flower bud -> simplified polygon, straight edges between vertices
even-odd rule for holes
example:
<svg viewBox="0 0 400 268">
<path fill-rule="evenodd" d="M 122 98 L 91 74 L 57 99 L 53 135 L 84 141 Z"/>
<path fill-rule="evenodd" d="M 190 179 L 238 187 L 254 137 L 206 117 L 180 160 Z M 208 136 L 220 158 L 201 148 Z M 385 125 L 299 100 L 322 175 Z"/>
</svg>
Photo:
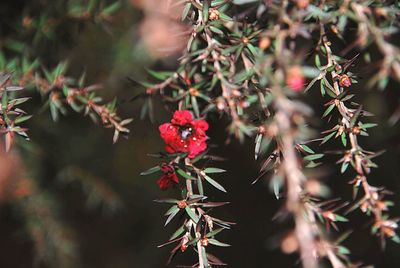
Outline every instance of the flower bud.
<svg viewBox="0 0 400 268">
<path fill-rule="evenodd" d="M 30 28 L 32 24 L 32 18 L 31 18 L 28 16 L 24 16 L 22 20 L 22 26 L 26 28 Z"/>
<path fill-rule="evenodd" d="M 182 252 L 186 251 L 188 247 L 188 245 L 186 244 L 181 244 L 181 248 L 180 246 L 181 252 Z"/>
<path fill-rule="evenodd" d="M 189 233 L 186 233 L 183 237 L 181 241 L 181 246 L 180 248 L 182 252 L 186 251 L 188 247 L 187 243 L 189 242 L 188 235 L 189 237 Z"/>
<path fill-rule="evenodd" d="M 288 69 L 286 75 L 286 83 L 288 87 L 294 91 L 298 92 L 302 90 L 304 86 L 305 82 L 305 79 L 302 73 L 302 71 L 300 67 L 298 66 L 293 66 Z"/>
<path fill-rule="evenodd" d="M 226 106 L 225 101 L 223 98 L 219 98 L 217 101 L 216 105 L 218 110 L 221 111 L 225 110 Z"/>
<path fill-rule="evenodd" d="M 209 18 L 211 20 L 218 20 L 220 18 L 220 14 L 218 10 L 214 9 L 212 9 L 211 11 L 210 9 Z"/>
<path fill-rule="evenodd" d="M 388 17 L 388 13 L 386 9 L 385 8 L 377 7 L 376 9 L 375 7 L 375 11 L 374 9 L 376 15 L 380 17 L 384 17 L 386 18 Z"/>
<path fill-rule="evenodd" d="M 153 88 L 147 88 L 146 91 L 146 95 L 152 95 L 154 92 Z"/>
<path fill-rule="evenodd" d="M 347 87 L 351 86 L 352 82 L 351 84 L 351 80 L 348 75 L 344 74 L 340 76 L 339 81 L 339 85 L 342 87 Z"/>
<path fill-rule="evenodd" d="M 332 221 L 336 221 L 336 219 L 335 214 L 331 211 L 326 211 L 322 213 L 322 216 L 327 219 Z"/>
<path fill-rule="evenodd" d="M 318 181 L 314 179 L 309 179 L 311 180 L 307 180 L 305 184 L 305 188 L 308 193 L 313 196 L 318 196 L 321 192 L 321 183 Z"/>
<path fill-rule="evenodd" d="M 199 96 L 199 93 L 197 89 L 192 87 L 192 88 L 189 89 L 189 93 L 190 95 L 195 97 Z"/>
<path fill-rule="evenodd" d="M 208 242 L 209 244 L 208 239 L 209 238 L 205 237 L 204 238 L 200 240 L 201 245 L 204 247 L 208 246 Z"/>
<path fill-rule="evenodd" d="M 266 129 L 265 126 L 262 125 L 258 127 L 258 133 L 264 135 L 266 133 Z"/>
<path fill-rule="evenodd" d="M 296 3 L 297 7 L 300 9 L 304 9 L 308 7 L 310 1 L 308 0 L 297 0 Z"/>
<path fill-rule="evenodd" d="M 267 49 L 270 46 L 271 42 L 270 38 L 266 37 L 262 37 L 259 42 L 259 48 L 263 50 Z"/>
<path fill-rule="evenodd" d="M 283 238 L 281 242 L 281 250 L 286 254 L 291 254 L 297 251 L 299 247 L 298 241 L 294 234 L 292 233 L 290 233 Z"/>
<path fill-rule="evenodd" d="M 356 126 L 352 128 L 352 133 L 356 135 L 360 134 L 361 131 L 360 127 Z"/>
<path fill-rule="evenodd" d="M 187 206 L 185 205 L 187 205 L 185 200 L 181 200 L 177 202 L 177 204 L 178 208 L 183 209 Z"/>
</svg>

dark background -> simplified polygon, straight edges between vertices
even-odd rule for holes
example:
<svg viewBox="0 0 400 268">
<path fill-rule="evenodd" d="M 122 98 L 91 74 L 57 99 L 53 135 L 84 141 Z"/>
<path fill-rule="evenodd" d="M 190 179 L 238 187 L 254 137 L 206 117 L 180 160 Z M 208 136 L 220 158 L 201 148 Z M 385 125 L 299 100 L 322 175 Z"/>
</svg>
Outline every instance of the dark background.
<svg viewBox="0 0 400 268">
<path fill-rule="evenodd" d="M 170 112 L 166 113 L 161 103 L 155 103 L 155 123 L 139 119 L 141 101 L 132 102 L 128 100 L 145 89 L 131 84 L 126 77 L 142 80 L 150 79 L 143 68 L 173 69 L 176 63 L 176 57 L 154 59 L 147 54 L 137 28 L 144 15 L 142 11 L 125 2 L 123 9 L 117 15 L 109 33 L 102 25 L 91 23 L 83 25 L 68 25 L 57 33 L 56 40 L 49 40 L 36 47 L 36 54 L 41 56 L 47 64 L 53 64 L 61 59 L 70 59 L 70 75 L 79 75 L 83 69 L 87 70 L 89 82 L 106 84 L 105 89 L 99 93 L 110 101 L 116 95 L 120 101 L 120 112 L 123 117 L 134 117 L 134 121 L 130 126 L 132 132 L 128 140 L 122 139 L 112 146 L 112 132 L 92 124 L 89 119 L 72 111 L 57 123 L 52 122 L 49 112 L 39 112 L 40 97 L 35 95 L 29 110 L 35 115 L 28 125 L 30 137 L 38 150 L 33 153 L 22 155 L 35 171 L 32 175 L 44 191 L 49 192 L 58 203 L 57 214 L 64 223 L 72 229 L 78 246 L 77 267 L 122 267 L 154 268 L 164 267 L 172 247 L 157 249 L 157 245 L 166 241 L 179 225 L 176 219 L 165 228 L 163 215 L 169 206 L 152 202 L 159 197 L 171 197 L 179 195 L 174 189 L 164 192 L 160 191 L 156 183 L 157 175 L 141 177 L 139 173 L 159 163 L 146 155 L 163 150 L 163 144 L 158 134 L 158 125 L 170 119 Z M 220 240 L 231 244 L 232 248 L 208 248 L 233 268 L 248 267 L 297 267 L 297 257 L 283 254 L 276 245 L 277 238 L 290 228 L 290 223 L 271 220 L 282 204 L 270 193 L 267 180 L 262 180 L 254 186 L 250 184 L 258 174 L 259 162 L 254 161 L 252 139 L 241 145 L 235 141 L 225 145 L 227 122 L 223 119 L 213 121 L 209 130 L 210 142 L 220 146 L 211 152 L 227 159 L 227 161 L 214 164 L 229 171 L 217 178 L 227 188 L 228 195 L 207 189 L 212 199 L 232 202 L 227 206 L 212 212 L 224 219 L 238 222 L 232 229 L 221 234 Z M 394 192 L 393 200 L 398 203 L 400 190 L 399 143 L 398 135 L 399 125 L 389 126 L 387 120 L 396 107 L 399 94 L 397 84 L 391 82 L 384 92 L 365 89 L 363 85 L 363 76 L 369 76 L 359 64 L 361 82 L 354 89 L 360 102 L 364 103 L 366 109 L 375 114 L 369 121 L 380 123 L 379 127 L 371 130 L 369 138 L 361 138 L 361 145 L 368 150 L 386 150 L 385 154 L 376 159 L 381 168 L 373 171 L 370 178 L 371 185 L 383 185 Z M 64 267 L 64 264 L 36 264 L 32 241 L 24 231 L 24 221 L 15 210 L 12 202 L 6 202 L 0 206 L 0 267 Z M 388 240 L 386 251 L 381 252 L 378 239 L 369 234 L 370 219 L 356 211 L 350 215 L 350 223 L 340 224 L 341 231 L 354 230 L 345 244 L 352 252 L 352 260 L 383 267 L 400 267 L 400 246 Z M 62 184 L 57 179 L 62 171 L 70 167 L 79 168 L 103 181 L 119 198 L 121 206 L 115 210 L 87 206 L 87 197 L 78 183 Z M 0 3 L 1 39 L 14 35 L 13 23 L 20 20 L 25 11 L 38 9 L 47 1 L 4 1 Z M 338 174 L 339 166 L 328 164 L 323 169 L 324 181 L 332 187 L 332 196 L 351 200 L 351 188 L 347 183 L 352 176 Z M 323 101 L 316 89 L 305 100 L 316 109 L 315 124 L 323 129 L 328 127 L 319 121 Z M 188 253 L 178 257 L 174 263 L 189 264 L 197 257 Z M 393 215 L 399 215 L 397 205 L 392 210 Z M 330 157 L 332 164 L 337 159 Z M 338 50 L 344 44 L 338 44 Z M 340 146 L 339 141 L 333 147 Z"/>
</svg>

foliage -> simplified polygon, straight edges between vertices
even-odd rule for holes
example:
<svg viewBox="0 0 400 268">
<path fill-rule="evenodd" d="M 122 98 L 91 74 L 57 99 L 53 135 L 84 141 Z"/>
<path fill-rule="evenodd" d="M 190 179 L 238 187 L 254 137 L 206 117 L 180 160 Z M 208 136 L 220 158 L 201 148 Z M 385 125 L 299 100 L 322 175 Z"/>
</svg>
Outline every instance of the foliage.
<svg viewBox="0 0 400 268">
<path fill-rule="evenodd" d="M 2 31 L 0 53 L 0 95 L 1 99 L 0 132 L 5 142 L 5 146 L 1 145 L 1 157 L 8 160 L 1 163 L 1 172 L 5 172 L 10 168 L 16 168 L 2 183 L 2 191 L 8 194 L 1 199 L 11 199 L 15 209 L 24 221 L 25 229 L 35 246 L 36 258 L 38 262 L 53 266 L 68 267 L 77 265 L 77 246 L 73 233 L 58 214 L 60 203 L 40 182 L 38 167 L 34 163 L 38 161 L 34 145 L 29 145 L 17 136 L 29 141 L 29 130 L 24 126 L 36 110 L 26 104 L 39 96 L 42 100 L 41 111 L 49 109 L 53 120 L 58 122 L 60 114 L 65 115 L 70 110 L 87 115 L 103 126 L 114 130 L 114 143 L 121 135 L 126 135 L 130 132 L 125 126 L 133 120 L 120 118 L 117 113 L 116 100 L 105 103 L 97 92 L 101 85 L 85 85 L 85 72 L 78 79 L 68 75 L 68 64 L 64 59 L 56 58 L 57 64 L 48 64 L 48 51 L 41 51 L 52 41 L 58 41 L 65 27 L 91 22 L 100 23 L 106 26 L 111 22 L 111 17 L 118 9 L 121 3 L 117 1 L 110 3 L 100 0 L 72 1 L 62 4 L 48 5 L 42 10 L 36 10 L 39 4 L 32 1 L 31 5 L 26 5 L 25 15 L 17 24 L 13 25 L 17 29 Z M 60 174 L 64 181 L 80 181 L 90 203 L 97 206 L 103 204 L 107 208 L 113 211 L 122 205 L 114 192 L 107 185 L 90 175 L 76 169 L 70 169 Z M 4 151 L 8 151 L 9 157 L 6 156 Z"/>
<path fill-rule="evenodd" d="M 357 137 L 368 135 L 366 130 L 377 125 L 363 119 L 370 114 L 352 100 L 355 95 L 351 90 L 359 78 L 349 70 L 362 57 L 376 74 L 370 77 L 368 85 L 384 90 L 390 78 L 399 81 L 399 49 L 388 39 L 398 32 L 399 7 L 397 2 L 385 1 L 183 1 L 182 20 L 192 26 L 186 49 L 179 62 L 179 66 L 175 72 L 148 71 L 151 75 L 161 83 L 141 83 L 147 88 L 142 96 L 146 101 L 142 111 L 151 113 L 150 106 L 151 100 L 158 96 L 173 109 L 192 110 L 196 118 L 209 118 L 216 113 L 231 120 L 227 131 L 241 142 L 255 135 L 255 158 L 262 161 L 260 175 L 255 182 L 266 174 L 270 174 L 270 185 L 278 199 L 284 198 L 280 215 L 293 221 L 294 227 L 290 234 L 282 239 L 282 248 L 285 253 L 299 252 L 303 267 L 318 267 L 323 259 L 327 259 L 333 267 L 355 267 L 348 256 L 350 251 L 333 238 L 329 225 L 338 230 L 339 223 L 349 221 L 343 215 L 343 207 L 348 207 L 347 213 L 358 208 L 363 212 L 373 217 L 372 232 L 380 237 L 384 247 L 386 237 L 397 242 L 397 219 L 391 219 L 387 212 L 391 202 L 384 199 L 387 192 L 384 188 L 371 186 L 366 177 L 376 165 L 371 159 L 381 154 L 362 149 Z M 339 136 L 345 149 L 333 152 L 342 156 L 337 162 L 342 167 L 340 172 L 353 177 L 350 183 L 354 188 L 354 201 L 342 203 L 335 199 L 327 199 L 327 188 L 318 181 L 308 177 L 311 171 L 325 162 L 325 152 L 316 143 L 324 144 Z M 309 123 L 314 111 L 299 99 L 299 93 L 313 90 L 318 83 L 323 98 L 330 98 L 323 106 L 327 108 L 322 116 L 331 129 L 322 132 L 322 137 L 318 138 Z M 204 248 L 198 247 L 199 258 L 195 267 L 211 267 L 211 259 L 203 254 Z M 341 53 L 332 51 L 333 42 L 343 42 L 348 45 Z M 370 52 L 374 49 L 378 49 L 383 60 L 372 59 Z M 349 166 L 353 167 L 352 175 L 348 175 Z M 362 188 L 361 198 L 357 193 L 358 188 Z M 315 65 L 310 63 L 310 58 L 315 59 Z M 356 55 L 346 60 L 348 54 Z M 306 78 L 310 80 L 305 88 Z M 185 234 L 180 241 L 185 241 Z"/>
</svg>

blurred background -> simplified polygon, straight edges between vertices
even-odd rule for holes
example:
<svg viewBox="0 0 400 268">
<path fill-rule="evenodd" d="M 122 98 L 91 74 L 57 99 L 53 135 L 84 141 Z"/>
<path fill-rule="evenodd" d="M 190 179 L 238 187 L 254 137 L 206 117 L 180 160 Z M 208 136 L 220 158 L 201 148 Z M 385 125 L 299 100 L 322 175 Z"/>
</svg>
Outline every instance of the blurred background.
<svg viewBox="0 0 400 268">
<path fill-rule="evenodd" d="M 21 160 L 13 161 L 14 154 L 0 155 L 0 185 L 7 184 L 14 173 L 21 172 L 39 186 L 36 194 L 22 199 L 10 196 L 0 190 L 0 267 L 12 268 L 40 267 L 153 268 L 165 267 L 172 245 L 158 250 L 157 245 L 165 243 L 178 226 L 177 218 L 164 228 L 166 205 L 152 202 L 157 198 L 178 196 L 176 190 L 160 191 L 156 183 L 157 175 L 142 177 L 139 173 L 158 164 L 158 160 L 146 155 L 163 151 L 163 144 L 158 134 L 158 125 L 170 119 L 171 114 L 161 102 L 154 101 L 154 124 L 147 118 L 140 120 L 142 100 L 130 100 L 145 89 L 130 80 L 146 81 L 151 79 L 144 68 L 172 70 L 176 67 L 180 51 L 185 44 L 185 28 L 174 20 L 180 11 L 166 13 L 162 10 L 164 1 L 154 0 L 121 1 L 122 6 L 114 15 L 112 20 L 105 23 L 83 22 L 67 23 L 54 31 L 54 36 L 41 38 L 33 44 L 31 54 L 40 57 L 45 65 L 52 66 L 66 58 L 70 64 L 68 75 L 77 76 L 86 70 L 88 83 L 103 83 L 105 88 L 98 93 L 110 101 L 117 95 L 121 117 L 134 117 L 129 138 L 112 145 L 112 131 L 93 125 L 90 119 L 72 111 L 56 123 L 52 121 L 49 112 L 42 108 L 40 94 L 31 93 L 33 100 L 24 108 L 35 116 L 28 123 L 30 142 L 20 141 L 18 152 Z M 250 184 L 257 176 L 260 163 L 254 160 L 252 139 L 240 145 L 236 140 L 225 144 L 227 120 L 215 118 L 208 133 L 212 144 L 219 144 L 211 152 L 228 160 L 215 164 L 229 171 L 217 178 L 229 192 L 225 194 L 208 189 L 213 200 L 231 202 L 228 206 L 214 210 L 215 216 L 238 223 L 232 230 L 221 234 L 220 240 L 231 244 L 230 248 L 208 248 L 232 268 L 255 267 L 298 267 L 297 256 L 283 254 L 277 241 L 289 228 L 287 221 L 272 220 L 281 204 L 270 192 L 267 175 L 255 185 Z M 400 203 L 400 156 L 399 123 L 390 126 L 388 119 L 397 108 L 399 96 L 398 85 L 390 82 L 386 91 L 364 89 L 362 77 L 369 74 L 357 63 L 354 71 L 362 80 L 353 90 L 357 93 L 357 101 L 364 103 L 365 109 L 376 115 L 369 119 L 381 126 L 370 131 L 371 137 L 361 139 L 364 149 L 387 151 L 375 161 L 382 167 L 371 172 L 371 183 L 378 186 L 383 185 L 394 192 L 393 202 Z M 369 235 L 370 220 L 357 211 L 348 216 L 352 221 L 339 225 L 342 231 L 354 230 L 344 244 L 351 250 L 353 260 L 377 267 L 400 267 L 400 246 L 389 241 L 385 252 L 380 250 L 379 240 Z M 38 18 L 59 12 L 73 1 L 61 0 L 1 0 L 0 5 L 0 44 L 5 53 L 13 54 L 8 47 L 9 41 L 21 30 L 23 18 Z M 332 164 L 321 170 L 322 178 L 332 189 L 332 196 L 347 200 L 351 199 L 351 188 L 347 183 L 352 176 L 339 174 L 339 167 Z M 303 99 L 316 109 L 314 124 L 322 129 L 328 128 L 320 122 L 322 101 L 317 89 Z M 191 265 L 195 256 L 188 253 L 177 257 L 173 264 Z M 400 215 L 398 205 L 392 209 L 393 215 Z M 336 156 L 331 156 L 328 161 L 334 164 Z M 325 145 L 321 150 L 331 149 Z M 338 149 L 340 141 L 333 147 Z"/>
</svg>

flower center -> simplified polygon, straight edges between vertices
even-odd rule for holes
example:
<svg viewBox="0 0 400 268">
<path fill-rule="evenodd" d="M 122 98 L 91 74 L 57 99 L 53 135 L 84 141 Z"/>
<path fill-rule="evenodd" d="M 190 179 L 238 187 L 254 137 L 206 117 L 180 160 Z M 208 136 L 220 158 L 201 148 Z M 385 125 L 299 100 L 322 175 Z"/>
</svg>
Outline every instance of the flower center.
<svg viewBox="0 0 400 268">
<path fill-rule="evenodd" d="M 193 131 L 192 127 L 182 127 L 184 128 L 180 128 L 180 135 L 183 140 L 186 140 L 192 133 L 192 129 Z"/>
</svg>

